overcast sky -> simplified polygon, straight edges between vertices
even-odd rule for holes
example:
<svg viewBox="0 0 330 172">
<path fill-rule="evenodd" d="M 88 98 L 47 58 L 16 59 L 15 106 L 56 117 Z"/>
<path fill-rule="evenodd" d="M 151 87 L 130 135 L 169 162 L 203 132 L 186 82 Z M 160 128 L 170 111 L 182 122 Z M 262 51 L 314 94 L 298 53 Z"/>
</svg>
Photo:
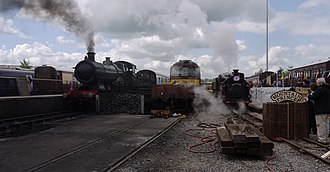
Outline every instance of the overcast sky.
<svg viewBox="0 0 330 172">
<path fill-rule="evenodd" d="M 197 63 L 201 68 L 202 78 L 213 78 L 224 72 L 231 72 L 233 68 L 237 68 L 248 76 L 252 75 L 261 68 L 266 70 L 266 0 L 104 0 L 80 0 L 76 2 L 72 0 L 53 0 L 53 4 L 49 6 L 48 0 L 0 0 L 0 65 L 13 64 L 19 64 L 24 59 L 28 60 L 32 66 L 36 66 L 45 64 L 53 66 L 58 69 L 71 71 L 74 66 L 83 59 L 87 50 L 94 50 L 96 54 L 96 61 L 101 62 L 107 57 L 111 57 L 112 61 L 123 60 L 136 64 L 138 69 L 150 69 L 162 74 L 169 75 L 169 67 L 180 59 L 189 59 Z M 330 0 L 269 0 L 269 71 L 275 71 L 281 67 L 286 69 L 290 66 L 299 66 L 327 60 L 330 55 Z"/>
</svg>

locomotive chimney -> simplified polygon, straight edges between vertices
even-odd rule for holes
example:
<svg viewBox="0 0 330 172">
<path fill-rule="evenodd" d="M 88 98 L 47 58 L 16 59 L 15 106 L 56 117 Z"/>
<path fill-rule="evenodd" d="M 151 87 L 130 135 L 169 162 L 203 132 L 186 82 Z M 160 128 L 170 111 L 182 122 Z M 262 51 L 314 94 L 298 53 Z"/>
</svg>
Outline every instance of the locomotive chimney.
<svg viewBox="0 0 330 172">
<path fill-rule="evenodd" d="M 87 55 L 87 60 L 95 62 L 95 54 L 97 53 L 92 52 L 88 52 Z"/>
<path fill-rule="evenodd" d="M 238 71 L 240 70 L 237 69 L 233 69 L 233 74 L 234 76 L 238 75 Z"/>
<path fill-rule="evenodd" d="M 106 65 L 113 64 L 113 63 L 110 59 L 110 57 L 105 57 L 106 60 L 102 62 L 104 63 L 102 64 L 108 64 Z"/>
</svg>

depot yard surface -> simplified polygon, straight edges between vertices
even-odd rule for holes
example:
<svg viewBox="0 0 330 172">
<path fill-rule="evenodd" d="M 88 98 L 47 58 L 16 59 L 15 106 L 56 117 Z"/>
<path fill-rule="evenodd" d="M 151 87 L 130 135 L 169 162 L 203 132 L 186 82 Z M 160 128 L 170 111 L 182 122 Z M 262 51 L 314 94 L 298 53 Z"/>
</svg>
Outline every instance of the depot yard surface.
<svg viewBox="0 0 330 172">
<path fill-rule="evenodd" d="M 176 126 L 168 131 L 161 137 L 149 145 L 114 171 L 121 172 L 150 171 L 162 171 L 160 172 L 177 171 L 198 172 L 203 171 L 207 172 L 232 171 L 271 171 L 266 167 L 265 162 L 271 158 L 270 156 L 266 157 L 232 156 L 221 154 L 218 145 L 213 153 L 193 153 L 187 149 L 193 145 L 200 143 L 200 139 L 186 134 L 186 131 L 193 131 L 190 129 L 197 129 L 199 123 L 210 123 L 224 126 L 223 125 L 228 116 L 199 114 L 195 116 L 182 119 Z M 273 160 L 272 158 L 268 163 L 274 171 L 297 171 L 302 172 L 319 171 L 321 172 L 330 171 L 330 166 L 310 156 L 302 154 L 297 150 L 284 143 L 275 143 L 274 151 L 276 156 Z M 212 150 L 212 147 L 208 146 L 193 147 L 193 150 L 202 151 Z M 213 134 L 207 131 L 205 132 L 200 132 L 197 134 L 206 135 Z"/>
<path fill-rule="evenodd" d="M 216 144 L 217 140 L 214 129 L 207 127 L 224 126 L 224 122 L 232 115 L 198 114 L 184 115 L 167 119 L 161 118 L 155 118 L 151 119 L 146 115 L 132 115 L 122 114 L 120 115 L 98 115 L 70 121 L 66 121 L 49 130 L 15 138 L 4 138 L 0 140 L 0 171 L 22 171 L 26 170 L 39 171 L 102 171 L 114 170 L 118 172 L 153 171 L 159 171 L 163 172 L 174 171 L 199 171 L 269 171 L 265 164 L 269 160 L 268 164 L 275 171 L 330 171 L 330 166 L 323 162 L 307 155 L 303 155 L 297 150 L 284 143 L 274 143 L 274 150 L 276 157 L 269 159 L 273 156 L 257 157 L 242 155 L 227 155 L 221 154 L 219 146 Z M 110 168 L 119 159 L 145 142 L 163 128 L 175 122 L 178 118 L 182 118 L 174 127 L 169 129 L 162 135 L 134 155 L 129 158 L 125 162 L 114 169 Z M 209 143 L 200 145 L 203 136 L 208 136 Z M 211 146 L 215 143 L 215 147 Z"/>
</svg>

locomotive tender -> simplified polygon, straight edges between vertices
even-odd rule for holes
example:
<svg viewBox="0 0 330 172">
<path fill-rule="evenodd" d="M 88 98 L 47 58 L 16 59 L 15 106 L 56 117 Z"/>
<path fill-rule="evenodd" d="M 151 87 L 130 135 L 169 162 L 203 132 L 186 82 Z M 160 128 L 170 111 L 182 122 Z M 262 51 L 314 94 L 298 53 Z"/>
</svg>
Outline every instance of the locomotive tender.
<svg viewBox="0 0 330 172">
<path fill-rule="evenodd" d="M 230 104 L 234 105 L 239 103 L 242 102 L 246 104 L 251 103 L 251 101 L 250 88 L 248 83 L 244 78 L 244 74 L 237 71 L 239 70 L 235 69 L 234 69 L 231 76 L 228 76 L 228 78 L 224 78 L 221 74 L 219 77 L 215 78 L 215 82 L 213 85 L 213 91 L 216 95 L 217 96 L 221 95 L 224 103 L 226 104 Z"/>
</svg>

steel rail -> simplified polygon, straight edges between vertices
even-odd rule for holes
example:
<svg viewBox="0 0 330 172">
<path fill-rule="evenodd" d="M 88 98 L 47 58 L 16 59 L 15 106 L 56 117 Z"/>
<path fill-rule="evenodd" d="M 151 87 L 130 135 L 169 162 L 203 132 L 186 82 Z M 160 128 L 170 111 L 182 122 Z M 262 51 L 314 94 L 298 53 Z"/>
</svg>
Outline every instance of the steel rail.
<svg viewBox="0 0 330 172">
<path fill-rule="evenodd" d="M 314 157 L 329 165 L 330 165 L 330 160 L 325 159 L 320 156 L 313 153 L 299 145 L 292 142 L 286 139 L 279 137 L 275 137 L 277 138 L 272 138 L 272 140 L 279 142 L 283 141 L 284 142 L 300 150 L 299 152 L 301 153 L 301 151 L 305 152 Z"/>
<path fill-rule="evenodd" d="M 178 118 L 178 119 L 166 128 L 153 137 L 149 140 L 143 144 L 132 151 L 127 155 L 109 167 L 102 171 L 107 172 L 111 172 L 113 171 L 129 159 L 144 148 L 145 147 L 150 144 L 150 143 L 154 141 L 161 136 L 166 132 L 177 124 L 180 120 L 180 118 Z"/>
<path fill-rule="evenodd" d="M 315 144 L 324 148 L 328 150 L 330 150 L 330 146 L 329 148 L 330 145 L 324 145 L 316 141 L 312 140 L 308 138 L 303 137 L 302 140 Z"/>
<path fill-rule="evenodd" d="M 48 166 L 56 162 L 64 159 L 74 154 L 84 150 L 99 143 L 108 139 L 111 138 L 111 137 L 126 131 L 130 129 L 140 125 L 152 119 L 148 119 L 139 123 L 129 126 L 121 130 L 120 130 L 109 136 L 104 137 L 97 139 L 96 140 L 92 142 L 81 146 L 73 150 L 63 154 L 51 159 L 34 166 L 28 169 L 27 169 L 23 171 L 30 172 L 31 172 L 39 170 Z"/>
</svg>

